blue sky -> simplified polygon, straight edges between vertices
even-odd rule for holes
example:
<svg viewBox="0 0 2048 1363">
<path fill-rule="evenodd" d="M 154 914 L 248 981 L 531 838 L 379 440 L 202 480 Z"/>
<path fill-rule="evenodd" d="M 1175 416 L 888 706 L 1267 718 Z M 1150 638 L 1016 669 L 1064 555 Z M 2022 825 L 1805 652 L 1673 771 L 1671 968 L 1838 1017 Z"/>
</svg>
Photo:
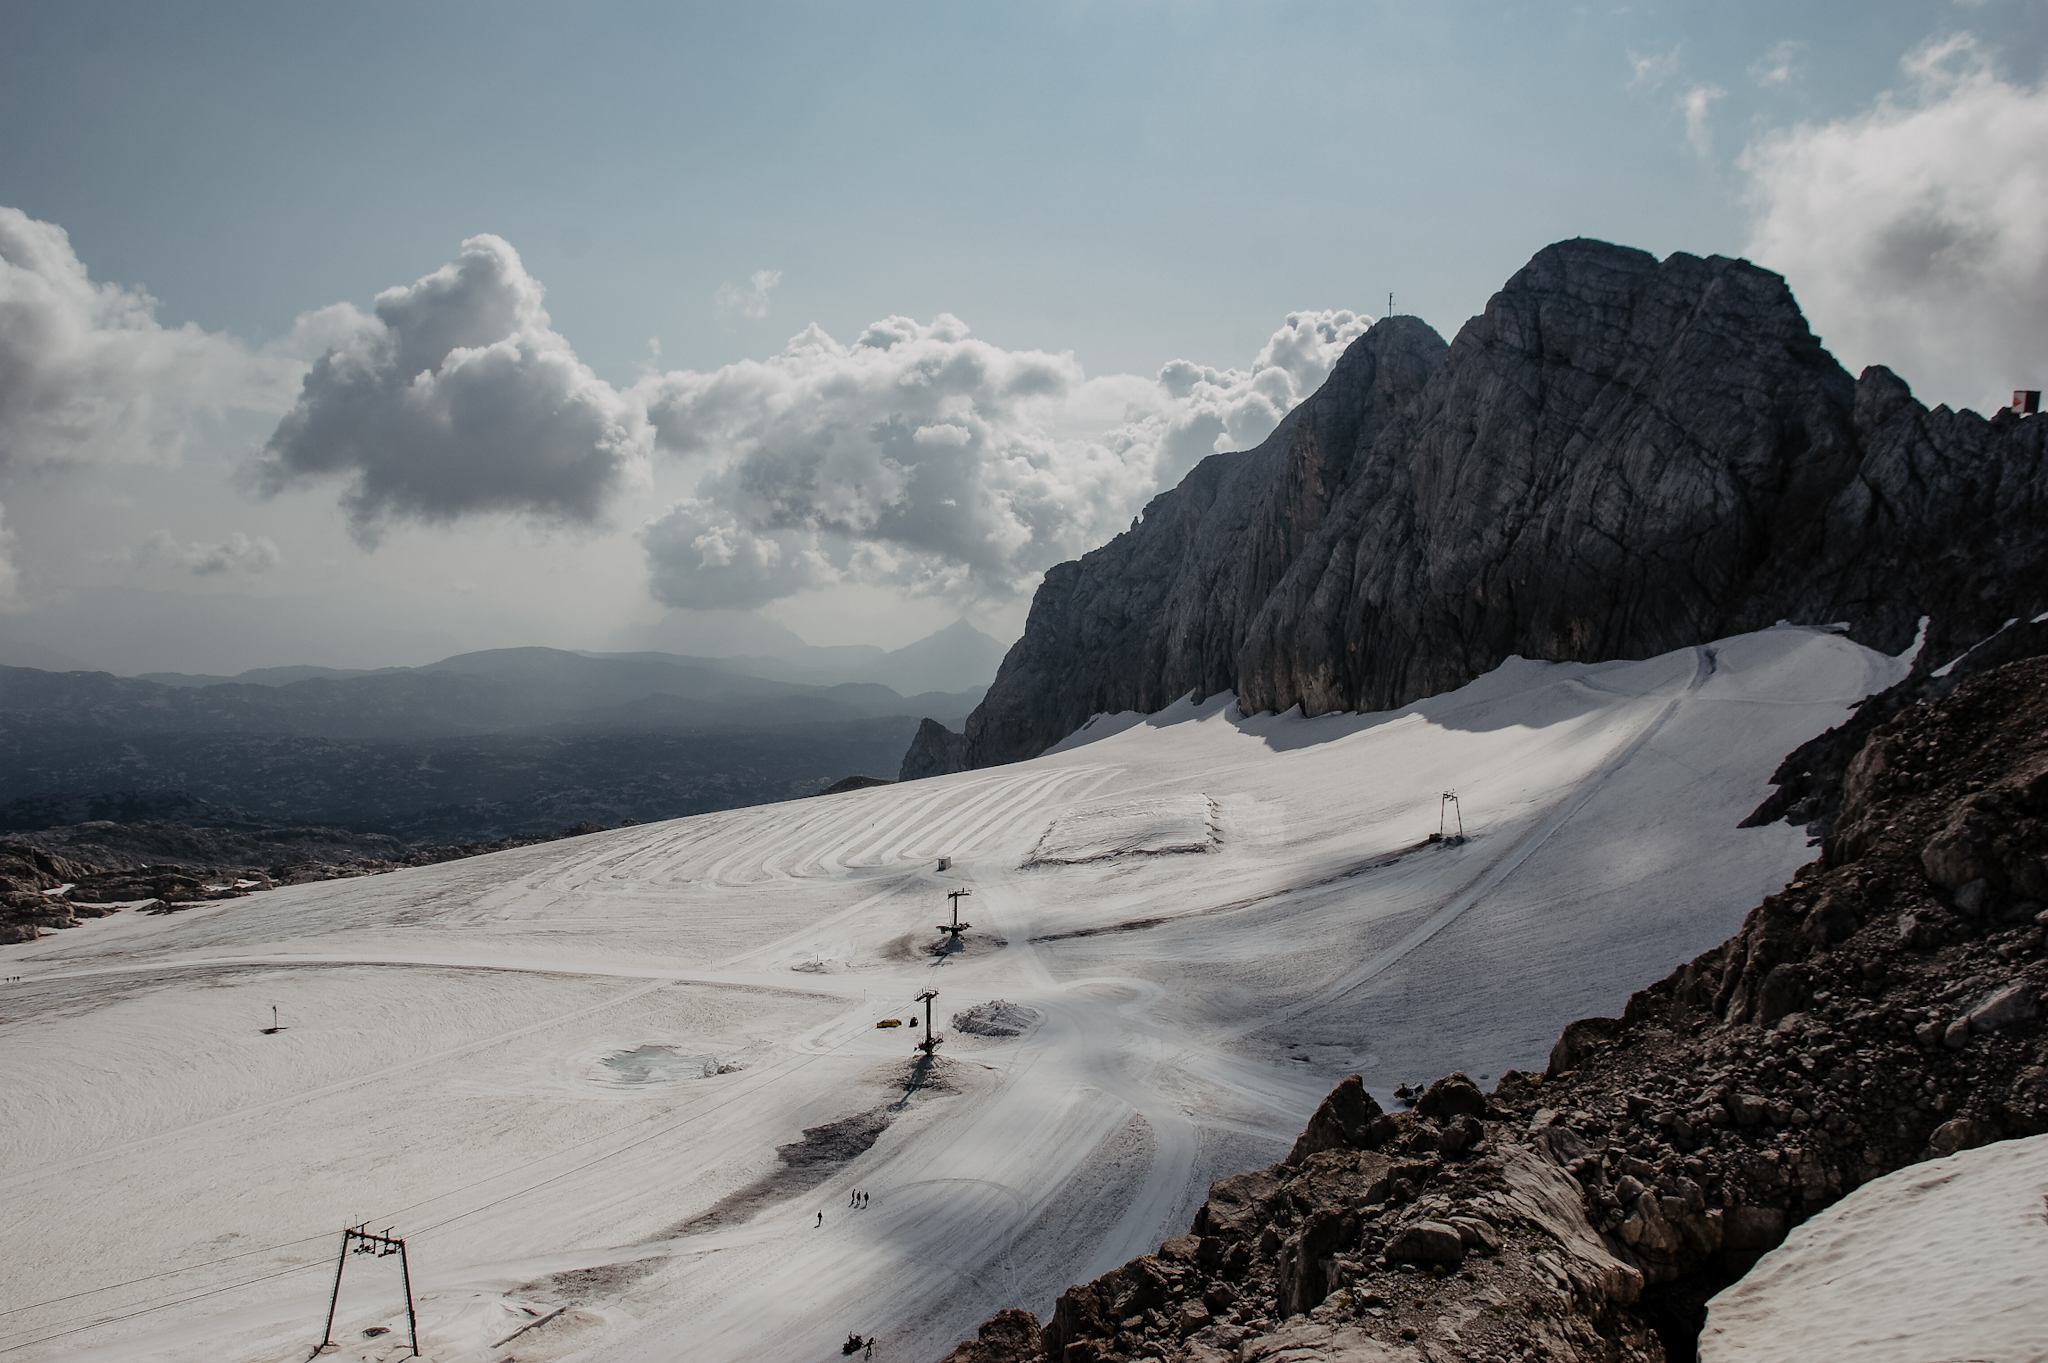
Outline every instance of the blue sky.
<svg viewBox="0 0 2048 1363">
<path fill-rule="evenodd" d="M 326 643 L 368 665 L 439 647 L 525 641 L 600 648 L 648 628 L 670 604 L 760 608 L 820 642 L 903 642 L 962 613 L 1001 634 L 1018 628 L 1033 573 L 1099 539 L 1127 503 L 1185 470 L 1165 434 L 1105 482 L 1068 481 L 1059 441 L 1116 449 L 1133 402 L 1167 426 L 1196 419 L 1135 387 L 1178 358 L 1215 370 L 1203 447 L 1255 429 L 1250 370 L 1291 314 L 1418 312 L 1449 337 L 1531 253 L 1558 237 L 1590 234 L 1655 251 L 1751 253 L 1786 274 L 1845 363 L 1890 359 L 1927 394 L 1979 405 L 2005 376 L 1900 363 L 1885 343 L 1956 323 L 1903 302 L 1884 318 L 1856 301 L 1885 282 L 1824 253 L 1832 213 L 1911 219 L 1919 202 L 2003 193 L 1927 182 L 1985 126 L 2008 158 L 2042 160 L 2036 120 L 2048 27 L 2038 0 L 1976 4 L 1444 4 L 634 5 L 618 4 L 0 4 L 0 204 L 61 230 L 92 279 L 149 293 L 161 328 L 192 327 L 272 366 L 209 403 L 157 399 L 150 419 L 183 428 L 56 449 L 51 429 L 0 425 L 0 500 L 12 538 L 12 635 L 57 646 L 107 591 L 327 601 Z M 332 442 L 381 418 L 337 394 L 291 450 L 271 438 L 306 366 L 356 322 L 299 320 L 339 303 L 367 316 L 378 293 L 473 257 L 508 289 L 545 288 L 545 341 L 595 377 L 578 392 L 606 454 L 576 498 L 534 501 L 525 474 L 502 479 L 489 438 L 409 454 L 442 481 L 429 495 L 407 470 L 362 468 Z M 800 429 L 732 411 L 731 402 L 816 401 L 832 382 L 784 364 L 773 392 L 742 380 L 811 323 L 845 347 L 878 319 L 948 316 L 1002 355 L 1070 355 L 1072 368 L 1041 377 L 1067 396 L 1020 415 L 977 392 L 915 418 L 976 456 L 947 470 L 946 509 L 987 493 L 992 558 L 932 532 L 910 489 L 887 505 L 812 507 L 800 534 L 741 501 L 769 468 L 816 482 L 846 468 L 815 456 L 898 414 L 857 401 Z M 1004 458 L 1043 465 L 1030 489 L 979 482 Z M 2040 248 L 2015 222 L 2001 269 L 2038 269 Z M 1312 356 L 1268 375 L 1268 396 L 1313 385 Z M 2020 319 L 1996 345 L 2038 365 L 2040 334 Z M 708 536 L 739 557 L 698 582 L 693 565 Z M 516 251 L 517 268 L 462 251 L 481 233 Z M 943 324 L 914 338 L 930 354 L 965 354 Z M 534 478 L 576 453 L 556 445 L 530 452 Z M 385 599 L 386 634 L 343 619 Z M 1093 520 L 1045 510 L 1084 497 L 1107 508 Z M 118 405 L 120 377 L 101 366 L 85 378 Z M 1922 171 L 1883 172 L 1912 137 Z M 656 373 L 700 376 L 622 400 Z M 374 514 L 347 493 L 382 477 Z M 780 565 L 740 582 L 750 552 Z M 1840 204 L 1809 190 L 1841 180 Z M 447 484 L 474 473 L 474 500 Z"/>
</svg>

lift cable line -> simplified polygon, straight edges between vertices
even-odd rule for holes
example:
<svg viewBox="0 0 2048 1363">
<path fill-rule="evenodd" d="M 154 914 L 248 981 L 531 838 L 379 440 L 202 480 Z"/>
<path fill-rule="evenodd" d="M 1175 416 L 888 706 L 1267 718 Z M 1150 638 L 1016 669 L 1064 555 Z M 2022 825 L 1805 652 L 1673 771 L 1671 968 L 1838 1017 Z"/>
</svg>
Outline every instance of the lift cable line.
<svg viewBox="0 0 2048 1363">
<path fill-rule="evenodd" d="M 300 1273 L 320 1267 L 318 1262 L 297 1265 L 256 1278 L 203 1291 L 174 1300 L 164 1301 L 122 1314 L 68 1327 L 54 1333 L 0 1348 L 0 1355 L 105 1325 L 117 1323 L 160 1310 Z"/>
<path fill-rule="evenodd" d="M 429 1225 L 414 1234 L 415 1238 L 524 1196 L 712 1116 L 738 1098 L 697 1109 L 671 1125 L 542 1180 Z M 0 1354 L 195 1301 L 321 1267 L 317 1260 L 261 1276 L 200 1291 L 190 1295 L 165 1298 L 122 1314 L 73 1324 L 49 1335 L 0 1347 Z M 319 1235 L 227 1256 L 0 1312 L 3 1316 L 218 1265 L 238 1259 L 306 1245 L 327 1238 Z M 619 1132 L 606 1132 L 488 1177 L 397 1209 L 399 1213 L 476 1188 L 559 1156 L 567 1150 L 615 1137 Z M 813 1054 L 797 1064 L 802 1069 L 823 1057 Z"/>
</svg>

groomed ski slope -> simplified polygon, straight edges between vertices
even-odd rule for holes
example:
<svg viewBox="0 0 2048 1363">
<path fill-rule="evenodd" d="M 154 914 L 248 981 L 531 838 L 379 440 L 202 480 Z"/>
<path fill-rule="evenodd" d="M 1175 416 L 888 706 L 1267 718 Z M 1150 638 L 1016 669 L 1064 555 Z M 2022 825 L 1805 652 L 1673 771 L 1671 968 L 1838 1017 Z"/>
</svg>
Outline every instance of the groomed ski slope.
<svg viewBox="0 0 2048 1363">
<path fill-rule="evenodd" d="M 341 1228 L 362 1222 L 407 1238 L 425 1356 L 436 1360 L 827 1360 L 850 1331 L 880 1336 L 877 1358 L 929 1361 L 1003 1305 L 1048 1309 L 1055 1293 L 1182 1232 L 1212 1179 L 1279 1158 L 1327 1088 L 1355 1070 L 1379 1093 L 1459 1067 L 1488 1083 L 1506 1067 L 1540 1067 L 1563 1021 L 1617 1009 L 1627 994 L 1719 940 L 1811 854 L 1799 829 L 1736 829 L 1782 756 L 1905 668 L 1826 632 L 1784 627 L 1636 663 L 1556 665 L 1514 661 L 1457 692 L 1366 717 L 1239 716 L 1229 698 L 1097 721 L 1049 755 L 1012 767 L 643 826 L 390 875 L 289 888 L 157 918 L 125 913 L 0 953 L 0 1123 L 0 1359 L 295 1360 L 318 1344 Z M 395 1258 L 353 1257 L 339 1302 L 337 1359 L 402 1357 L 406 1328 Z M 1042 1016 L 1017 1038 L 957 1033 L 951 1013 L 999 998 Z M 928 1073 L 910 1068 L 912 998 L 931 987 L 944 1044 Z M 778 1146 L 850 1117 L 814 1142 L 809 1187 L 775 1182 Z M 971 929 L 958 954 L 929 953 L 956 888 Z M 1432 845 L 1443 790 L 1456 789 L 1469 840 Z M 493 1343 L 563 1305 L 567 1311 L 501 1347 Z"/>
</svg>

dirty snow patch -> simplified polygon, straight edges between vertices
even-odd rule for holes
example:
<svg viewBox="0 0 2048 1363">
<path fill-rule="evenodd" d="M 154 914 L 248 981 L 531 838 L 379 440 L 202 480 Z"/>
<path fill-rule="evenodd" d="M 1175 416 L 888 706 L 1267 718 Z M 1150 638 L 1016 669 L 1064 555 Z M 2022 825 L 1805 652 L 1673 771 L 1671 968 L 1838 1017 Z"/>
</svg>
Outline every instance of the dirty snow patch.
<svg viewBox="0 0 2048 1363">
<path fill-rule="evenodd" d="M 1080 809 L 1055 819 L 1038 841 L 1024 865 L 1075 864 L 1126 856 L 1211 851 L 1219 844 L 1215 803 L 1205 794 L 1197 792 L 1136 800 Z"/>
<path fill-rule="evenodd" d="M 1013 1037 L 1021 1035 L 1037 1023 L 1043 1016 L 1037 1009 L 1001 1000 L 994 1000 L 954 1014 L 951 1020 L 955 1031 L 991 1037 Z"/>
<path fill-rule="evenodd" d="M 612 1073 L 615 1082 L 630 1084 L 650 1084 L 713 1076 L 721 1072 L 719 1061 L 712 1055 L 685 1055 L 665 1046 L 644 1045 L 604 1057 L 601 1064 Z"/>
</svg>

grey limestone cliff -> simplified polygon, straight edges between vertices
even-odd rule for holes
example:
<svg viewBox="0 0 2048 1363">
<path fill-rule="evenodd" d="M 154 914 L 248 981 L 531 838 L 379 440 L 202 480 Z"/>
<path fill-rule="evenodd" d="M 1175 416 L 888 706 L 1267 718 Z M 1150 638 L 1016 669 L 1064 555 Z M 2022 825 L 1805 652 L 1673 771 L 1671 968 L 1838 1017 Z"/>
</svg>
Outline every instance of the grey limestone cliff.
<svg viewBox="0 0 2048 1363">
<path fill-rule="evenodd" d="M 923 719 L 901 764 L 898 781 L 906 781 L 963 770 L 967 765 L 967 746 L 965 737 L 948 729 L 938 721 L 927 717 Z"/>
<path fill-rule="evenodd" d="M 961 766 L 982 767 L 1034 756 L 1100 711 L 1155 710 L 1184 695 L 1235 690 L 1245 711 L 1382 709 L 1458 686 L 1514 655 L 1562 661 L 1641 657 L 1777 622 L 1846 622 L 1857 640 L 1896 653 L 1929 615 L 1929 653 L 1950 655 L 2048 603 L 2048 422 L 1924 407 L 1882 366 L 1853 379 L 1816 340 L 1782 278 L 1742 260 L 1648 253 L 1579 239 L 1546 247 L 1447 346 L 1416 318 L 1387 318 L 1352 346 L 1320 389 L 1255 450 L 1212 457 L 1151 504 L 1134 530 L 1046 576 L 1022 636 L 967 725 Z"/>
</svg>

